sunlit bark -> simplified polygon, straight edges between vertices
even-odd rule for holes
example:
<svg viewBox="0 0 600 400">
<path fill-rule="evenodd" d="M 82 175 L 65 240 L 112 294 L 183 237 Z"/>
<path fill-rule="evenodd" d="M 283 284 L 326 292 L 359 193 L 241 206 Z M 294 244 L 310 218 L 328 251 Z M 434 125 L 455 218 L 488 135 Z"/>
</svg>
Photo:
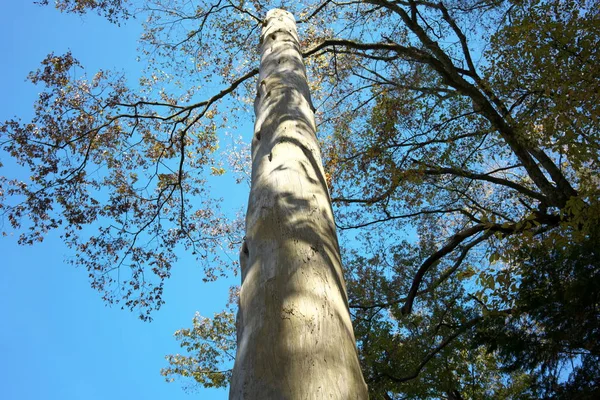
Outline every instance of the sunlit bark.
<svg viewBox="0 0 600 400">
<path fill-rule="evenodd" d="M 323 171 L 310 95 L 293 16 L 286 11 L 272 10 L 267 15 L 261 38 L 261 62 L 255 106 L 256 118 L 252 150 L 252 184 L 246 221 L 246 239 L 241 253 L 242 281 L 238 319 L 238 347 L 229 399 L 368 399 L 367 389 L 361 374 L 347 302 L 347 298 L 331 204 Z"/>
</svg>

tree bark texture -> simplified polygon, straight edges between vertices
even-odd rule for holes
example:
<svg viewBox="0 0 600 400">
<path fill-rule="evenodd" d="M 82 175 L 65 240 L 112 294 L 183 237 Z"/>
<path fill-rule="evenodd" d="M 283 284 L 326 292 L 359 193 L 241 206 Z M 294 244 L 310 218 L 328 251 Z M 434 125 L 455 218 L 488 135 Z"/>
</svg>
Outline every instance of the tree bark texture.
<svg viewBox="0 0 600 400">
<path fill-rule="evenodd" d="M 332 210 L 317 140 L 314 116 L 294 18 L 289 12 L 276 9 L 268 13 L 261 33 L 261 61 L 255 110 L 256 118 L 252 148 L 252 182 L 246 221 L 246 238 L 241 253 L 242 283 L 237 324 L 237 352 L 230 393 L 230 400 L 368 399 L 367 388 L 360 369 L 349 310 Z"/>
</svg>

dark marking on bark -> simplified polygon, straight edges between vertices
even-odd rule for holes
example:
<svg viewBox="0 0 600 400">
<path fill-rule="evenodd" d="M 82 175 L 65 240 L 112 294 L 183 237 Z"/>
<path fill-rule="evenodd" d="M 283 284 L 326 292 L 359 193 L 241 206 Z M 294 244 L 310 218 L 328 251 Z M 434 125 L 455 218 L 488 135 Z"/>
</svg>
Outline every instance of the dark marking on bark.
<svg viewBox="0 0 600 400">
<path fill-rule="evenodd" d="M 273 155 L 272 153 L 273 152 L 269 153 L 268 158 L 269 161 L 272 161 Z"/>
<path fill-rule="evenodd" d="M 244 240 L 242 247 L 242 253 L 247 256 L 249 256 L 249 251 L 248 246 L 246 240 Z"/>
</svg>

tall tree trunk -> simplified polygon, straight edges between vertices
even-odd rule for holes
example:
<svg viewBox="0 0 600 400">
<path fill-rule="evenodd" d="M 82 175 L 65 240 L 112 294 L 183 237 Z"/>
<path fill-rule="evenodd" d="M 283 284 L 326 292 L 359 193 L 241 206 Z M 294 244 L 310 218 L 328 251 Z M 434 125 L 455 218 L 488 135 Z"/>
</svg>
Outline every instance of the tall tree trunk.
<svg viewBox="0 0 600 400">
<path fill-rule="evenodd" d="M 255 104 L 256 121 L 252 149 L 252 183 L 246 220 L 246 238 L 241 252 L 242 284 L 237 325 L 238 346 L 229 399 L 243 400 L 368 399 L 367 389 L 360 369 L 347 302 L 347 298 L 331 205 L 321 161 L 312 106 L 294 18 L 289 12 L 272 9 L 267 15 L 261 36 L 261 59 L 257 98 Z"/>
</svg>

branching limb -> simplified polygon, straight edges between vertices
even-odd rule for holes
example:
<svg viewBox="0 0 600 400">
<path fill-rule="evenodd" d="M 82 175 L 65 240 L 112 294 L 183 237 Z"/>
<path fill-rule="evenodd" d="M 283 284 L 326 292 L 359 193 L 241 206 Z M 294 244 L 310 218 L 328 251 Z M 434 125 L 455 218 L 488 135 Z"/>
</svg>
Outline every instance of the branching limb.
<svg viewBox="0 0 600 400">
<path fill-rule="evenodd" d="M 397 383 L 402 383 L 417 378 L 423 369 L 431 359 L 432 359 L 455 339 L 462 334 L 472 328 L 483 320 L 483 316 L 478 316 L 465 323 L 452 334 L 444 339 L 440 344 L 430 351 L 412 373 L 402 377 L 398 377 L 385 373 L 386 376 L 391 380 Z"/>
</svg>

